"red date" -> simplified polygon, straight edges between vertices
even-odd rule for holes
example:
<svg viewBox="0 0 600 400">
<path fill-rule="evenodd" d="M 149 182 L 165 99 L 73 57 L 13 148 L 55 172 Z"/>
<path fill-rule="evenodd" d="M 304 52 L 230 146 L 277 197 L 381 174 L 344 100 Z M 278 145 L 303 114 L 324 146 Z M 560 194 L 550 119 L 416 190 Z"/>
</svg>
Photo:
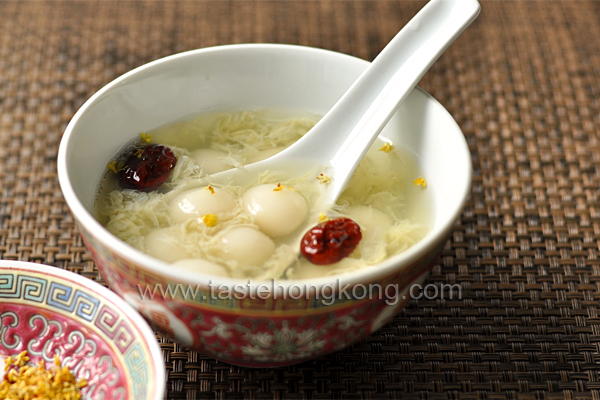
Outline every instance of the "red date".
<svg viewBox="0 0 600 400">
<path fill-rule="evenodd" d="M 318 224 L 306 233 L 301 242 L 301 253 L 310 262 L 317 265 L 328 265 L 338 262 L 352 253 L 362 238 L 362 234 L 359 225 L 349 218 L 337 218 Z"/>
<path fill-rule="evenodd" d="M 131 189 L 148 192 L 158 189 L 165 181 L 176 164 L 177 159 L 169 148 L 163 145 L 151 144 L 141 148 L 126 159 L 124 168 L 119 173 L 119 184 L 124 189 Z"/>
</svg>

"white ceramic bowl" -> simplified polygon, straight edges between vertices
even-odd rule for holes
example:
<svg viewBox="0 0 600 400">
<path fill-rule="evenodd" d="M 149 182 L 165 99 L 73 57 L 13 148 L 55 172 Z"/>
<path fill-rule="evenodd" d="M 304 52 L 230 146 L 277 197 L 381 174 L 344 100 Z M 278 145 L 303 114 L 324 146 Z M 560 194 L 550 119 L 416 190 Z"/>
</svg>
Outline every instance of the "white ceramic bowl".
<svg viewBox="0 0 600 400">
<path fill-rule="evenodd" d="M 216 285 L 247 285 L 245 281 L 207 276 L 203 274 L 180 271 L 129 246 L 111 234 L 93 218 L 91 213 L 98 183 L 110 158 L 124 145 L 142 132 L 194 114 L 226 110 L 269 108 L 297 109 L 324 115 L 368 65 L 366 61 L 326 50 L 288 45 L 252 44 L 214 47 L 179 54 L 155 61 L 129 72 L 104 87 L 84 104 L 69 124 L 60 147 L 58 162 L 59 179 L 64 196 L 76 219 L 87 246 L 110 287 L 123 296 L 163 332 L 185 344 L 227 362 L 255 366 L 289 364 L 337 350 L 369 334 L 391 318 L 408 299 L 405 293 L 398 293 L 394 304 L 384 298 L 364 298 L 358 289 L 349 300 L 342 295 L 344 285 L 395 284 L 406 291 L 411 283 L 422 281 L 435 261 L 466 201 L 471 181 L 471 164 L 469 150 L 460 128 L 444 108 L 421 89 L 414 90 L 381 134 L 416 155 L 431 199 L 432 227 L 425 238 L 408 250 L 375 266 L 335 277 L 320 278 L 309 282 L 320 290 L 333 284 L 333 291 L 340 294 L 331 304 L 325 305 L 313 297 L 294 299 L 274 295 L 264 299 L 257 298 L 255 289 L 246 287 L 243 298 L 217 299 L 211 291 Z M 200 291 L 194 296 L 158 296 L 142 299 L 138 288 L 179 284 L 191 285 Z M 299 281 L 277 281 L 285 290 Z"/>
</svg>

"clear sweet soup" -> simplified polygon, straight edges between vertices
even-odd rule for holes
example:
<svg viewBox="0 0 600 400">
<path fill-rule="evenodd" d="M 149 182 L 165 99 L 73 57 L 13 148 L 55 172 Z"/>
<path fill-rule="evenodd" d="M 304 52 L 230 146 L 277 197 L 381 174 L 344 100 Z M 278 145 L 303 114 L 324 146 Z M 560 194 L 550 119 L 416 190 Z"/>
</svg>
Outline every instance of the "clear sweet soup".
<svg viewBox="0 0 600 400">
<path fill-rule="evenodd" d="M 327 184 L 327 176 L 321 175 L 318 168 L 299 178 L 288 179 L 276 171 L 266 171 L 255 181 L 243 186 L 221 185 L 217 182 L 201 183 L 208 175 L 268 158 L 292 144 L 313 127 L 320 117 L 307 113 L 276 110 L 255 110 L 201 115 L 161 127 L 142 136 L 148 142 L 169 146 L 178 160 L 165 183 L 157 190 L 148 193 L 119 187 L 117 174 L 107 170 L 98 192 L 95 210 L 96 218 L 112 233 L 136 249 L 172 264 L 176 268 L 198 271 L 213 275 L 250 279 L 303 279 L 340 274 L 362 268 L 369 268 L 409 248 L 426 234 L 430 223 L 429 202 L 425 177 L 420 173 L 416 159 L 398 143 L 389 143 L 378 139 L 369 150 L 347 188 L 333 208 L 324 212 L 311 206 L 319 184 Z M 362 238 L 353 252 L 338 262 L 327 265 L 313 265 L 285 240 L 296 229 L 339 217 L 348 217 L 361 227 Z M 131 153 L 135 143 L 122 151 Z"/>
</svg>

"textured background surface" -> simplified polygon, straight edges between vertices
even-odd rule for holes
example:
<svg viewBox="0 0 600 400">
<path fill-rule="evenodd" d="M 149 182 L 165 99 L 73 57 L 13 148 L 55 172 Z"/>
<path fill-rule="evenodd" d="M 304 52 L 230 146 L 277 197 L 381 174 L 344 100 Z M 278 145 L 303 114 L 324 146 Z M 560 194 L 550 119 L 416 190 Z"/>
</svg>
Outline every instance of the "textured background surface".
<svg viewBox="0 0 600 400">
<path fill-rule="evenodd" d="M 600 158 L 598 96 L 600 89 L 600 2 L 571 1 L 559 2 L 484 1 L 481 16 L 434 66 L 420 84 L 449 110 L 464 130 L 473 156 L 474 178 L 471 197 L 429 281 L 462 285 L 463 300 L 414 301 L 389 324 L 360 344 L 335 354 L 292 367 L 269 370 L 235 368 L 161 340 L 168 377 L 168 398 L 424 398 L 428 399 L 513 398 L 600 398 L 600 262 L 598 258 L 600 233 Z M 424 3 L 392 1 L 326 1 L 38 2 L 0 2 L 0 258 L 43 262 L 101 280 L 80 239 L 58 187 L 55 161 L 60 138 L 73 113 L 90 95 L 117 76 L 151 60 L 185 50 L 228 43 L 257 42 L 291 43 L 327 48 L 371 60 Z"/>
</svg>

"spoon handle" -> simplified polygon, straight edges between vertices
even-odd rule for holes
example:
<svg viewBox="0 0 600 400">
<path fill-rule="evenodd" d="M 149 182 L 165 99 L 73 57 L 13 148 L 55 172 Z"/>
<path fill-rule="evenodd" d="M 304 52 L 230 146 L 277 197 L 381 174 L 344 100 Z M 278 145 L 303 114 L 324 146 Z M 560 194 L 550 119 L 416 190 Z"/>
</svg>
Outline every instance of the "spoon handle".
<svg viewBox="0 0 600 400">
<path fill-rule="evenodd" d="M 343 190 L 348 180 L 352 175 L 358 163 L 399 106 L 431 66 L 455 39 L 472 23 L 479 13 L 480 6 L 477 0 L 432 0 L 399 32 L 330 111 L 301 141 L 310 148 L 314 159 L 330 160 L 335 172 L 336 179 L 334 192 Z"/>
</svg>

